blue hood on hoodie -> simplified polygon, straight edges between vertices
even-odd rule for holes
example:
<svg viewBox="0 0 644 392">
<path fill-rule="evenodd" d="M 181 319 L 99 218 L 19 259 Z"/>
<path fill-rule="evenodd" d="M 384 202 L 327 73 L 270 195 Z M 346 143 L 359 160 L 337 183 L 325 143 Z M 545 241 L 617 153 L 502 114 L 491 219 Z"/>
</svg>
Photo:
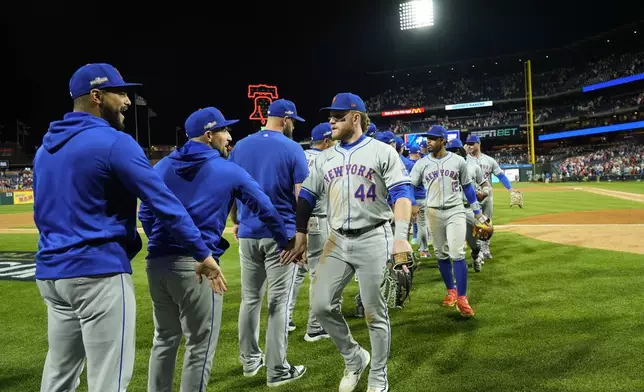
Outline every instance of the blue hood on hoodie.
<svg viewBox="0 0 644 392">
<path fill-rule="evenodd" d="M 109 123 L 105 120 L 87 113 L 79 112 L 66 113 L 62 120 L 51 122 L 48 130 L 43 139 L 43 147 L 49 152 L 53 154 L 74 137 L 85 130 L 97 127 L 111 127 Z"/>
<path fill-rule="evenodd" d="M 206 144 L 189 140 L 184 146 L 179 149 L 174 150 L 168 157 L 176 174 L 188 181 L 192 181 L 196 176 L 205 163 L 212 159 L 220 157 L 220 153 Z"/>
</svg>

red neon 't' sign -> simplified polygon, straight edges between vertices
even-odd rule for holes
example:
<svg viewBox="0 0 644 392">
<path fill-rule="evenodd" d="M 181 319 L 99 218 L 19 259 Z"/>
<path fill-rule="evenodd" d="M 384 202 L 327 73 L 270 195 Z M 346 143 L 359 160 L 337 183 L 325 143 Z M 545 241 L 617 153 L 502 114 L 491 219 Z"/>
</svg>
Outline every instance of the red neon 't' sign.
<svg viewBox="0 0 644 392">
<path fill-rule="evenodd" d="M 279 98 L 278 94 L 278 90 L 276 86 L 261 84 L 256 85 L 248 85 L 248 98 L 253 99 L 254 101 L 254 108 L 252 114 L 248 117 L 252 120 L 261 121 L 263 126 L 266 122 L 268 108 L 273 101 L 274 100 Z"/>
</svg>

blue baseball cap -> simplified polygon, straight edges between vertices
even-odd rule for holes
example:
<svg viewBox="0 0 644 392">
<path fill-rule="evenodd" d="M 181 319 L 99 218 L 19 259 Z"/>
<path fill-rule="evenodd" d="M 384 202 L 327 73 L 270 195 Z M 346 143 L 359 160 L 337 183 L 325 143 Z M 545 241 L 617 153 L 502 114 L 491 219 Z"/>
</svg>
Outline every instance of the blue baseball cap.
<svg viewBox="0 0 644 392">
<path fill-rule="evenodd" d="M 480 137 L 476 135 L 469 135 L 466 140 L 466 143 L 480 143 Z"/>
<path fill-rule="evenodd" d="M 456 138 L 454 139 L 453 139 L 446 144 L 446 149 L 455 149 L 462 148 L 463 146 L 463 144 L 460 139 Z"/>
<path fill-rule="evenodd" d="M 226 120 L 221 112 L 217 109 L 213 107 L 208 107 L 206 108 L 197 110 L 189 116 L 185 122 L 186 135 L 190 138 L 198 137 L 209 131 L 215 131 L 236 123 L 240 120 Z"/>
<path fill-rule="evenodd" d="M 102 63 L 92 63 L 79 68 L 72 76 L 69 82 L 69 89 L 72 100 L 87 94 L 93 89 L 120 88 L 142 86 L 138 83 L 126 83 L 117 69 L 110 64 Z"/>
<path fill-rule="evenodd" d="M 400 150 L 400 149 L 404 144 L 404 139 L 402 137 L 398 136 L 394 138 L 394 139 L 396 143 L 396 150 Z"/>
<path fill-rule="evenodd" d="M 426 140 L 422 140 L 419 142 L 419 146 L 425 148 L 427 147 L 427 142 Z"/>
<path fill-rule="evenodd" d="M 365 104 L 363 100 L 357 95 L 350 93 L 339 93 L 333 98 L 331 106 L 323 108 L 319 110 L 329 110 L 344 111 L 353 110 L 365 113 L 367 112 Z"/>
<path fill-rule="evenodd" d="M 386 144 L 391 144 L 391 142 L 395 140 L 394 139 L 393 134 L 390 132 L 385 131 L 381 132 L 377 132 L 374 137 L 376 138 L 375 139 L 380 141 Z"/>
<path fill-rule="evenodd" d="M 366 136 L 371 137 L 373 137 L 376 132 L 377 132 L 377 128 L 375 124 L 374 123 L 370 123 L 366 132 Z"/>
<path fill-rule="evenodd" d="M 430 128 L 428 132 L 423 135 L 430 137 L 443 138 L 447 139 L 447 130 L 443 127 L 439 125 L 435 125 Z"/>
<path fill-rule="evenodd" d="M 331 124 L 327 122 L 325 123 L 321 123 L 314 127 L 312 131 L 312 141 L 320 141 L 331 137 L 332 133 Z"/>
<path fill-rule="evenodd" d="M 278 99 L 271 103 L 268 109 L 268 116 L 279 117 L 289 117 L 301 122 L 305 122 L 305 120 L 297 115 L 297 110 L 295 104 L 291 101 L 284 99 Z"/>
<path fill-rule="evenodd" d="M 409 153 L 412 154 L 419 154 L 420 152 L 420 147 L 416 145 L 411 145 L 409 148 Z"/>
</svg>

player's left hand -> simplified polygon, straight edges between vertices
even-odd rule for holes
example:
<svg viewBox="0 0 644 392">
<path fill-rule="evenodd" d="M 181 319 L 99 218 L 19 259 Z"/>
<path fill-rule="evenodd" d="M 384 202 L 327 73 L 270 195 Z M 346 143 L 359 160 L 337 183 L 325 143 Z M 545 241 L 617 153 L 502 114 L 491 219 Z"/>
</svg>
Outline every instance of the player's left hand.
<svg viewBox="0 0 644 392">
<path fill-rule="evenodd" d="M 393 245 L 393 249 L 392 253 L 394 254 L 401 253 L 411 253 L 414 251 L 413 250 L 408 240 L 395 240 Z"/>
<path fill-rule="evenodd" d="M 234 224 L 232 230 L 234 237 L 239 242 L 238 235 L 239 224 Z"/>
<path fill-rule="evenodd" d="M 289 248 L 282 251 L 280 257 L 281 255 L 281 260 L 280 264 L 283 266 L 287 265 L 291 263 L 300 263 L 306 260 L 305 256 L 307 245 L 307 235 L 298 231 L 294 237 L 289 244 Z"/>
</svg>

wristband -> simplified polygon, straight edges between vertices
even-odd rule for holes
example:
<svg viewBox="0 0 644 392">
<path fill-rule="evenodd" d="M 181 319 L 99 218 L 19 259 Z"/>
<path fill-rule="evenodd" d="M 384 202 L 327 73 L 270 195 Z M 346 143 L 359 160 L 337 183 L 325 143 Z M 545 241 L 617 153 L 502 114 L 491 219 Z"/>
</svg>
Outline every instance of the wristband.
<svg viewBox="0 0 644 392">
<path fill-rule="evenodd" d="M 475 215 L 480 214 L 481 212 L 481 210 L 479 209 L 474 209 L 473 211 Z"/>
<path fill-rule="evenodd" d="M 395 225 L 394 240 L 408 240 L 410 222 L 409 220 L 396 220 Z"/>
</svg>

